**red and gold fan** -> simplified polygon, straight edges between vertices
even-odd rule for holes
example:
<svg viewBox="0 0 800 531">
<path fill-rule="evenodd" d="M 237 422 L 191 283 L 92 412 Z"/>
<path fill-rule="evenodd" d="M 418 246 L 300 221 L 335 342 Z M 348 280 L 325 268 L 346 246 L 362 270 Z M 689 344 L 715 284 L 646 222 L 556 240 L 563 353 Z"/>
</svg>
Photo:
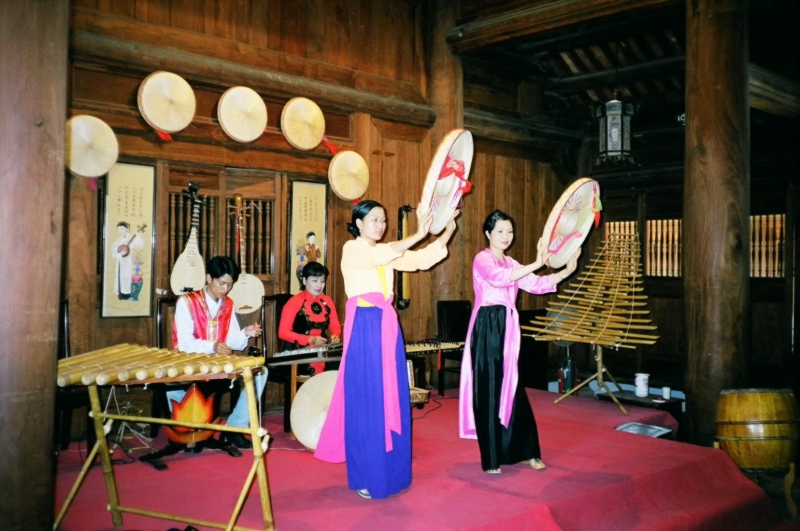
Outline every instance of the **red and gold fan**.
<svg viewBox="0 0 800 531">
<path fill-rule="evenodd" d="M 473 141 L 471 133 L 464 129 L 454 129 L 442 140 L 432 161 L 425 182 L 419 207 L 421 212 L 426 212 L 430 209 L 434 217 L 429 233 L 438 235 L 445 227 L 453 211 L 459 207 L 463 195 L 471 190 L 472 185 L 468 180 L 470 172 L 473 153 Z"/>
</svg>

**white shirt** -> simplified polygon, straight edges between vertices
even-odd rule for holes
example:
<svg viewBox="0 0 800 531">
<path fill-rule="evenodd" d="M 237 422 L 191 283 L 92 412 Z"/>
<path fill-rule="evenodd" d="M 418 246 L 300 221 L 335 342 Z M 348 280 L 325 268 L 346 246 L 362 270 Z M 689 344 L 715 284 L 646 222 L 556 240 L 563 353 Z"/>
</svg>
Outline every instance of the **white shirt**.
<svg viewBox="0 0 800 531">
<path fill-rule="evenodd" d="M 174 324 L 178 339 L 178 350 L 188 353 L 203 354 L 214 354 L 215 341 L 198 339 L 194 337 L 194 325 L 192 315 L 185 297 L 180 297 L 176 304 Z M 240 327 L 236 314 L 231 316 L 230 323 L 225 343 L 234 350 L 239 351 L 246 349 L 248 338 Z M 204 287 L 205 300 L 212 319 L 216 318 L 223 300 L 215 300 Z"/>
</svg>

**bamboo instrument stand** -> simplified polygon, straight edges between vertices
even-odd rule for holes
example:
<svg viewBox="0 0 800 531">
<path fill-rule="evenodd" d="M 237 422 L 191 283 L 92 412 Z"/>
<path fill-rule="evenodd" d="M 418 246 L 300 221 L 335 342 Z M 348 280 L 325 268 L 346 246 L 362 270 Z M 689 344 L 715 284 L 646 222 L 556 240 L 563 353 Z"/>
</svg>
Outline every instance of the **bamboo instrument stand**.
<svg viewBox="0 0 800 531">
<path fill-rule="evenodd" d="M 617 387 L 619 390 L 621 388 L 612 375 L 606 368 L 603 363 L 603 347 L 598 345 L 597 348 L 597 354 L 595 357 L 597 364 L 597 372 L 582 382 L 567 393 L 555 400 L 554 403 L 558 403 L 562 400 L 574 393 L 575 393 L 581 388 L 590 383 L 592 380 L 597 379 L 598 383 L 611 397 L 625 415 L 627 415 L 627 411 L 611 391 L 606 385 L 604 379 L 604 372 L 608 376 Z"/>
<path fill-rule="evenodd" d="M 643 287 L 640 244 L 638 234 L 611 233 L 596 257 L 562 294 L 557 295 L 558 302 L 548 302 L 549 310 L 548 316 L 538 317 L 529 325 L 520 328 L 537 334 L 527 334 L 539 341 L 569 341 L 593 344 L 597 349 L 597 372 L 554 402 L 558 403 L 595 379 L 627 416 L 626 410 L 604 382 L 605 375 L 620 389 L 619 385 L 605 366 L 603 360 L 603 347 L 635 349 L 638 345 L 652 345 L 660 337 L 647 332 L 653 332 L 657 329 L 648 318 L 647 299 Z"/>
<path fill-rule="evenodd" d="M 95 458 L 99 453 L 107 491 L 112 519 L 115 528 L 122 528 L 122 513 L 136 514 L 161 519 L 233 531 L 256 531 L 256 530 L 235 525 L 254 480 L 257 478 L 264 525 L 264 529 L 268 531 L 274 530 L 274 522 L 269 490 L 268 480 L 258 416 L 258 407 L 251 367 L 243 367 L 243 375 L 249 412 L 250 428 L 241 428 L 202 423 L 182 422 L 167 419 L 110 414 L 102 412 L 96 383 L 88 387 L 92 414 L 97 441 L 88 456 L 86 461 L 54 523 L 54 531 L 58 529 L 66 513 L 77 494 Z M 218 431 L 233 432 L 251 435 L 253 446 L 253 462 L 229 521 L 224 524 L 128 507 L 120 505 L 114 474 L 104 428 L 104 422 L 117 420 L 160 424 Z M 151 383 L 164 380 L 152 380 L 138 383 Z M 201 376 L 194 379 L 208 379 Z"/>
</svg>

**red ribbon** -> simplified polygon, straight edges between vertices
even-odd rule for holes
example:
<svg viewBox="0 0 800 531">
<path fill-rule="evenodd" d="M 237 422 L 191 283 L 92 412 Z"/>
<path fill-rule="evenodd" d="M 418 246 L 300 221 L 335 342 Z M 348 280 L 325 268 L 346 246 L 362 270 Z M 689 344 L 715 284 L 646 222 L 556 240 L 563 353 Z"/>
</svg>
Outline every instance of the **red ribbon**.
<svg viewBox="0 0 800 531">
<path fill-rule="evenodd" d="M 327 136 L 323 136 L 322 139 L 322 143 L 328 148 L 331 153 L 331 154 L 336 155 L 338 151 L 336 147 L 333 144 L 329 143 L 328 138 Z"/>
<path fill-rule="evenodd" d="M 352 200 L 351 202 L 354 206 L 358 205 L 361 201 L 361 200 L 357 198 L 357 199 Z"/>
<path fill-rule="evenodd" d="M 463 194 L 470 193 L 473 184 L 464 178 L 465 170 L 465 165 L 462 160 L 454 159 L 449 155 L 448 155 L 440 172 L 438 180 L 441 180 L 453 175 L 460 181 L 459 185 L 459 189 Z"/>
<path fill-rule="evenodd" d="M 156 130 L 158 137 L 164 141 L 169 142 L 173 141 L 173 139 L 169 133 L 158 130 Z"/>
</svg>

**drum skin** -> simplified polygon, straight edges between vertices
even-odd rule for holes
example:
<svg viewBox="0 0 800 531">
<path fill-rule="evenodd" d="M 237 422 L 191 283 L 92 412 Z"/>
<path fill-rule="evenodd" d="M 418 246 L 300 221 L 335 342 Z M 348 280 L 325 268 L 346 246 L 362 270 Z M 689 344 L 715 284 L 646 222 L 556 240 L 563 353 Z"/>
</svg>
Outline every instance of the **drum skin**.
<svg viewBox="0 0 800 531">
<path fill-rule="evenodd" d="M 723 390 L 718 401 L 716 418 L 717 432 L 720 448 L 724 450 L 740 468 L 751 469 L 784 469 L 794 462 L 798 437 L 796 401 L 792 392 L 787 389 L 743 389 L 741 390 Z"/>
</svg>

